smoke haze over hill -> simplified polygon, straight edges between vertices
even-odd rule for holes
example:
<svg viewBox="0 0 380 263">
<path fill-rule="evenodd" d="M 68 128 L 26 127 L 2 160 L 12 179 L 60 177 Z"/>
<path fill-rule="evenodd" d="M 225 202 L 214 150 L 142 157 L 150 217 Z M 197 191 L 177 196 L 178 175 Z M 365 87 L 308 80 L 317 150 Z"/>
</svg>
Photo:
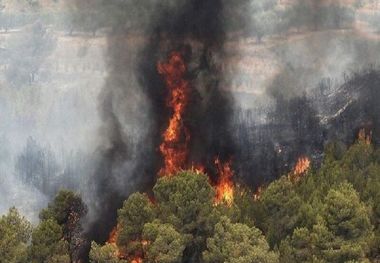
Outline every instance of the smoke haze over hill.
<svg viewBox="0 0 380 263">
<path fill-rule="evenodd" d="M 223 161 L 232 158 L 236 174 L 235 180 L 255 188 L 289 171 L 300 156 L 307 155 L 318 165 L 325 144 L 333 140 L 351 143 L 360 128 L 371 129 L 375 144 L 379 142 L 379 110 L 376 103 L 380 74 L 378 70 L 380 38 L 374 24 L 362 18 L 369 9 L 365 2 L 357 6 L 353 3 L 327 5 L 300 4 L 298 0 L 288 4 L 272 1 L 263 4 L 259 1 L 190 0 L 186 1 L 73 1 L 65 3 L 13 6 L 6 1 L 1 13 L 0 56 L 0 145 L 0 213 L 12 206 L 20 207 L 29 217 L 36 219 L 36 213 L 61 188 L 70 188 L 81 193 L 90 210 L 85 223 L 88 236 L 103 242 L 115 223 L 116 211 L 132 191 L 150 191 L 163 160 L 158 149 L 171 112 L 166 105 L 167 90 L 156 64 L 166 61 L 171 51 L 181 51 L 187 66 L 186 79 L 191 83 L 191 98 L 184 122 L 192 133 L 189 162 L 201 163 L 215 181 L 214 157 L 219 156 Z M 380 11 L 373 8 L 373 16 Z"/>
</svg>

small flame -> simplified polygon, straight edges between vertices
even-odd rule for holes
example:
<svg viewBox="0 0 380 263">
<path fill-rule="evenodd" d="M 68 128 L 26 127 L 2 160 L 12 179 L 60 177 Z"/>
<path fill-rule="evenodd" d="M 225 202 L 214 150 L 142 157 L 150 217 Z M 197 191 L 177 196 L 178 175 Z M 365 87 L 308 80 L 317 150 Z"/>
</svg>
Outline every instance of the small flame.
<svg viewBox="0 0 380 263">
<path fill-rule="evenodd" d="M 116 252 L 115 255 L 116 257 L 121 259 L 126 257 L 126 255 L 122 253 L 117 245 L 117 240 L 119 232 L 119 225 L 117 225 L 117 226 L 113 228 L 111 232 L 107 241 L 107 243 L 111 244 L 112 245 L 116 248 Z"/>
<path fill-rule="evenodd" d="M 116 248 L 116 251 L 115 256 L 120 259 L 126 259 L 130 256 L 126 255 L 128 254 L 122 253 L 117 245 L 117 240 L 119 232 L 119 225 L 115 227 L 114 227 L 109 236 L 107 243 L 111 244 L 112 245 Z M 140 240 L 142 241 L 136 240 L 138 241 L 131 241 L 131 243 L 135 243 L 135 242 L 139 243 L 140 242 L 143 247 L 146 247 L 149 243 L 149 241 L 147 240 Z M 135 255 L 133 259 L 131 259 L 131 262 L 142 262 L 143 259 L 140 254 L 139 256 Z"/>
<path fill-rule="evenodd" d="M 139 257 L 136 257 L 132 259 L 131 262 L 132 263 L 143 263 L 143 259 Z"/>
<path fill-rule="evenodd" d="M 205 172 L 205 167 L 201 165 L 192 165 L 191 170 L 192 171 L 196 173 L 197 174 L 204 174 Z"/>
<path fill-rule="evenodd" d="M 295 175 L 299 175 L 304 173 L 308 170 L 310 166 L 310 162 L 309 158 L 305 157 L 300 157 L 297 162 L 293 171 L 294 176 Z"/>
<path fill-rule="evenodd" d="M 116 245 L 118 234 L 118 227 L 116 227 L 118 226 L 114 227 L 109 235 L 108 241 L 106 241 L 110 244 Z"/>
<path fill-rule="evenodd" d="M 216 186 L 216 191 L 215 204 L 219 204 L 224 202 L 228 205 L 231 206 L 233 202 L 234 198 L 234 187 L 233 183 L 232 178 L 234 174 L 231 165 L 232 167 L 232 163 L 233 162 L 229 161 L 225 163 L 222 163 L 219 158 L 216 158 L 215 162 L 216 168 L 217 166 L 218 172 L 219 180 Z"/>
<path fill-rule="evenodd" d="M 136 254 L 130 259 L 131 261 L 131 263 L 142 263 L 144 258 L 144 252 L 142 251 L 139 252 L 141 253 Z M 149 246 L 149 241 L 147 240 L 142 240 L 140 241 L 132 241 L 138 243 L 140 243 L 143 247 L 143 251 L 148 244 Z"/>
<path fill-rule="evenodd" d="M 370 145 L 372 140 L 372 131 L 371 131 L 368 133 L 367 133 L 365 128 L 363 128 L 359 130 L 358 137 L 358 141 L 363 142 L 368 145 Z"/>
<path fill-rule="evenodd" d="M 289 175 L 288 177 L 291 181 L 295 182 L 299 181 L 302 176 L 309 170 L 311 162 L 309 158 L 304 156 L 299 158 L 293 170 Z"/>
<path fill-rule="evenodd" d="M 163 141 L 160 146 L 159 149 L 164 159 L 164 167 L 159 171 L 159 175 L 171 175 L 185 168 L 185 164 L 188 156 L 188 146 L 190 139 L 190 135 L 183 123 L 183 116 L 189 101 L 190 91 L 190 87 L 189 82 L 184 78 L 187 70 L 184 60 L 179 52 L 172 52 L 170 55 L 167 63 L 158 63 L 157 68 L 158 72 L 163 76 L 166 86 L 169 91 L 169 95 L 167 101 L 167 105 L 173 112 L 167 128 L 162 135 Z"/>
</svg>

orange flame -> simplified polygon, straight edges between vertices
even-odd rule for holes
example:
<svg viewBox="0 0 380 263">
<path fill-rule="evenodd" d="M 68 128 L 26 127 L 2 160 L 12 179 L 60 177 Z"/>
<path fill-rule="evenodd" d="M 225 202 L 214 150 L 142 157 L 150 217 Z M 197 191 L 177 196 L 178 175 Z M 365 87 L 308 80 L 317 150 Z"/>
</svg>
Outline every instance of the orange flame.
<svg viewBox="0 0 380 263">
<path fill-rule="evenodd" d="M 118 234 L 118 227 L 116 227 L 118 226 L 114 227 L 109 235 L 108 241 L 106 241 L 110 244 L 116 245 Z"/>
<path fill-rule="evenodd" d="M 192 165 L 191 170 L 192 171 L 196 173 L 197 174 L 204 174 L 205 172 L 205 167 L 201 165 Z"/>
<path fill-rule="evenodd" d="M 234 174 L 231 166 L 233 162 L 229 161 L 225 163 L 222 163 L 219 158 L 216 158 L 215 163 L 216 166 L 218 170 L 219 180 L 216 186 L 216 191 L 215 204 L 219 204 L 225 202 L 228 206 L 232 205 L 234 198 L 234 187 L 233 183 L 232 178 Z"/>
<path fill-rule="evenodd" d="M 289 175 L 288 177 L 291 181 L 296 182 L 300 180 L 301 178 L 307 171 L 310 167 L 311 162 L 309 158 L 304 156 L 299 158 L 293 170 Z"/>
<path fill-rule="evenodd" d="M 184 124 L 183 119 L 189 100 L 191 90 L 189 82 L 185 79 L 187 70 L 184 59 L 180 53 L 175 51 L 170 54 L 167 63 L 157 63 L 158 74 L 162 75 L 169 93 L 166 103 L 168 107 L 172 110 L 172 114 L 169 120 L 168 126 L 161 136 L 163 140 L 159 148 L 164 160 L 164 164 L 157 175 L 162 176 L 172 176 L 177 172 L 189 168 L 194 172 L 198 174 L 205 173 L 205 167 L 198 164 L 189 166 L 188 158 L 190 137 L 189 131 Z M 218 171 L 219 179 L 216 189 L 215 205 L 224 202 L 231 206 L 234 198 L 234 186 L 232 180 L 234 174 L 231 165 L 231 161 L 222 164 L 218 158 L 214 161 Z M 133 263 L 142 263 L 144 258 L 142 254 L 132 256 L 123 254 L 118 249 L 117 256 L 121 259 L 128 259 Z M 110 234 L 108 243 L 113 244 L 117 247 L 118 227 L 115 227 Z M 145 240 L 130 242 L 141 242 L 143 247 L 149 246 L 149 241 Z M 150 199 L 154 205 L 155 199 Z"/>
<path fill-rule="evenodd" d="M 157 67 L 158 71 L 163 77 L 170 94 L 167 100 L 167 106 L 172 109 L 173 113 L 169 121 L 168 127 L 162 135 L 163 141 L 159 148 L 164 160 L 164 167 L 160 170 L 159 175 L 171 175 L 185 168 L 184 166 L 186 162 L 188 154 L 188 146 L 190 138 L 189 132 L 183 123 L 183 116 L 189 101 L 190 87 L 189 82 L 185 80 L 185 76 L 187 69 L 184 60 L 179 52 L 172 52 L 170 55 L 167 63 L 158 63 Z"/>
<path fill-rule="evenodd" d="M 135 257 L 137 258 L 133 258 L 131 261 L 131 263 L 143 263 L 143 259 L 139 257 Z"/>
<path fill-rule="evenodd" d="M 115 255 L 116 257 L 121 259 L 126 258 L 126 255 L 120 251 L 118 246 L 117 245 L 117 240 L 119 232 L 119 225 L 117 225 L 117 226 L 113 228 L 111 232 L 107 241 L 107 243 L 111 244 L 112 245 L 116 248 L 116 252 Z"/>
<path fill-rule="evenodd" d="M 299 175 L 304 173 L 308 170 L 310 166 L 310 162 L 309 158 L 305 157 L 300 157 L 297 162 L 294 168 L 293 173 L 295 175 Z"/>
</svg>

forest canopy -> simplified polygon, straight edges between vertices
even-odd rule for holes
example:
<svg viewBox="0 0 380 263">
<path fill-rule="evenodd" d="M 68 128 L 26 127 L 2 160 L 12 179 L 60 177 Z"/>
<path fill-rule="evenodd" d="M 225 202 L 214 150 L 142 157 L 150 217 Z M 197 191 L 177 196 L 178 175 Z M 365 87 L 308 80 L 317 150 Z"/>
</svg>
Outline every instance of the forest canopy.
<svg viewBox="0 0 380 263">
<path fill-rule="evenodd" d="M 260 193 L 254 193 L 242 186 L 236 186 L 233 204 L 224 202 L 215 205 L 215 192 L 206 175 L 192 171 L 183 171 L 174 176 L 159 178 L 153 190 L 153 197 L 143 193 L 132 193 L 118 211 L 117 225 L 105 244 L 90 243 L 89 262 L 97 263 L 146 262 L 229 262 L 233 263 L 258 262 L 374 262 L 380 258 L 380 194 L 378 190 L 380 186 L 380 151 L 374 148 L 365 138 L 361 138 L 347 150 L 342 144 L 332 143 L 326 146 L 324 161 L 319 168 L 310 169 L 298 180 L 292 180 L 291 176 L 285 175 L 266 186 Z M 86 208 L 79 196 L 69 191 L 61 191 L 51 203 L 40 214 L 40 223 L 33 227 L 15 208 L 11 208 L 8 213 L 0 218 L 0 255 L 4 262 L 74 262 L 81 245 L 86 242 L 82 234 L 81 218 L 86 215 Z"/>
</svg>

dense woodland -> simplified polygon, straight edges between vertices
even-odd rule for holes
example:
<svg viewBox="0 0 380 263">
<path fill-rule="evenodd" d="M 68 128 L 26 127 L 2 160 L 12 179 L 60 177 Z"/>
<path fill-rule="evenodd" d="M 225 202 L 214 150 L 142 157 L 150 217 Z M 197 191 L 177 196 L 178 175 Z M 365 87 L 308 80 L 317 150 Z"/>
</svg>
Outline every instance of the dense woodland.
<svg viewBox="0 0 380 263">
<path fill-rule="evenodd" d="M 312 168 L 300 178 L 296 179 L 289 175 L 285 175 L 266 186 L 259 192 L 254 193 L 242 186 L 236 186 L 233 203 L 214 204 L 215 193 L 206 175 L 188 171 L 181 172 L 175 176 L 159 178 L 153 190 L 153 197 L 143 193 L 134 193 L 124 203 L 118 212 L 117 234 L 112 236 L 106 244 L 91 243 L 90 262 L 104 263 L 119 262 L 229 262 L 233 263 L 260 262 L 376 262 L 380 259 L 380 150 L 374 148 L 366 138 L 361 138 L 347 150 L 343 144 L 333 143 L 326 146 L 324 161 L 320 168 Z M 62 190 L 48 206 L 40 212 L 40 223 L 34 227 L 13 207 L 0 220 L 0 252 L 1 262 L 17 263 L 26 262 L 63 262 L 71 262 L 83 242 L 81 218 L 84 218 L 87 210 L 80 197 L 72 192 Z"/>
<path fill-rule="evenodd" d="M 39 214 L 39 222 L 33 225 L 14 207 L 0 218 L 0 263 L 67 263 L 76 262 L 82 252 L 88 247 L 88 261 L 93 263 L 190 262 L 228 263 L 315 262 L 380 262 L 380 151 L 365 138 L 361 138 L 349 148 L 339 142 L 326 145 L 322 165 L 315 165 L 299 178 L 285 174 L 269 184 L 253 191 L 242 184 L 235 186 L 234 201 L 215 204 L 215 191 L 207 176 L 193 171 L 184 171 L 172 177 L 159 178 L 151 194 L 143 193 L 133 193 L 118 211 L 117 224 L 107 243 L 98 244 L 87 239 L 85 234 L 88 221 L 88 210 L 80 194 L 59 188 L 78 189 L 84 174 L 92 172 L 90 157 L 79 154 L 70 154 L 62 165 L 49 147 L 44 147 L 30 137 L 21 153 L 16 157 L 15 174 L 23 183 L 34 187 L 53 200 Z M 141 33 L 149 25 L 144 24 L 152 13 L 153 0 L 120 1 L 116 0 L 103 1 L 99 0 L 68 1 L 64 10 L 44 9 L 41 0 L 14 0 L 23 8 L 11 12 L 7 7 L 10 1 L 0 1 L 0 26 L 4 33 L 22 28 L 27 33 L 14 37 L 12 50 L 3 61 L 10 61 L 6 71 L 6 78 L 10 86 L 17 88 L 27 86 L 36 81 L 41 62 L 57 44 L 51 27 L 70 36 L 83 35 L 95 37 L 101 34 L 118 34 Z M 226 2 L 225 17 L 227 34 L 234 35 L 238 34 L 245 39 L 252 37 L 260 44 L 267 36 L 310 31 L 351 28 L 355 20 L 355 10 L 367 1 L 357 1 L 351 6 L 336 4 L 312 6 L 313 1 L 295 0 L 293 5 L 280 7 L 277 1 L 236 0 Z M 374 15 L 364 19 L 375 29 L 380 30 L 380 16 Z M 164 0 L 166 6 L 178 0 Z M 63 0 L 53 0 L 57 5 Z M 1 152 L 1 158 L 8 154 Z M 251 177 L 256 177 L 253 169 Z"/>
</svg>

